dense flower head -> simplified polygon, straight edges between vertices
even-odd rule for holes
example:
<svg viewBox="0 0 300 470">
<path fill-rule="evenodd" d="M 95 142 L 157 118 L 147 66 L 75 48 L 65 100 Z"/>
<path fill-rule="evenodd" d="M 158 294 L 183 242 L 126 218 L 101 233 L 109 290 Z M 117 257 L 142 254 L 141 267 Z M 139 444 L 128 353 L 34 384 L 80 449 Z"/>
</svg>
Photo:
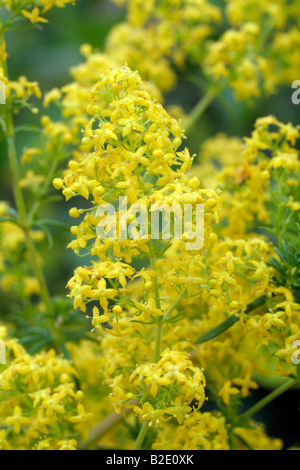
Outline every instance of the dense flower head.
<svg viewBox="0 0 300 470">
<path fill-rule="evenodd" d="M 190 0 L 187 2 L 183 0 L 168 0 L 167 2 L 159 0 L 152 0 L 145 4 L 139 0 L 115 0 L 115 3 L 123 5 L 128 4 L 129 17 L 132 22 L 136 24 L 146 24 L 151 18 L 153 14 L 155 17 L 165 19 L 169 17 L 172 20 L 176 21 L 180 20 L 185 21 L 196 22 L 205 19 L 217 21 L 220 20 L 220 10 L 215 6 L 204 0 Z"/>
<path fill-rule="evenodd" d="M 170 207 L 173 202 L 182 207 L 186 204 L 205 204 L 207 224 L 205 230 L 209 232 L 210 223 L 218 220 L 219 206 L 219 196 L 216 190 L 209 188 L 200 189 L 198 179 L 189 179 L 188 174 L 193 160 L 188 150 L 178 151 L 183 139 L 183 132 L 177 121 L 171 117 L 157 101 L 151 97 L 137 72 L 133 72 L 127 67 L 108 69 L 102 75 L 102 79 L 89 91 L 89 103 L 87 110 L 93 116 L 85 127 L 82 143 L 82 153 L 74 160 L 70 161 L 63 180 L 57 179 L 53 182 L 57 189 L 61 189 L 67 200 L 79 194 L 89 201 L 91 195 L 93 205 L 117 203 L 119 197 L 127 198 L 129 205 L 138 204 L 152 210 L 157 205 L 164 204 Z M 101 241 L 95 234 L 98 221 L 95 210 L 92 206 L 79 226 L 73 226 L 72 231 L 78 238 L 69 245 L 76 251 L 89 246 L 92 254 L 102 258 L 111 246 L 117 257 L 136 255 L 139 247 L 146 252 L 150 249 L 146 246 L 148 238 L 116 239 L 110 236 Z M 74 208 L 69 214 L 77 218 L 83 212 Z M 117 216 L 119 227 L 122 209 L 119 205 Z M 131 221 L 136 218 L 129 208 L 127 212 Z"/>
<path fill-rule="evenodd" d="M 159 425 L 174 417 L 180 425 L 186 419 L 193 408 L 200 409 L 205 401 L 205 378 L 201 369 L 194 366 L 188 358 L 186 353 L 179 351 L 166 349 L 161 354 L 160 360 L 156 363 L 145 363 L 135 368 L 130 377 L 119 375 L 113 378 L 108 379 L 108 382 L 112 388 L 111 396 L 117 410 L 120 406 L 121 390 L 124 398 L 122 406 L 132 408 L 142 421 L 148 421 L 150 424 Z M 138 395 L 140 403 L 136 405 L 130 399 Z"/>
<path fill-rule="evenodd" d="M 117 4 L 125 4 L 128 9 L 128 25 L 124 25 L 128 32 L 126 46 L 117 39 L 116 32 L 112 32 L 115 44 L 119 44 L 126 55 L 126 47 L 128 58 L 137 60 L 144 47 L 143 42 L 137 42 L 136 38 L 144 32 L 147 37 L 146 46 L 150 51 L 150 60 L 142 60 L 141 74 L 145 71 L 147 76 L 153 80 L 159 86 L 161 82 L 164 89 L 170 89 L 174 83 L 172 62 L 179 68 L 183 67 L 189 58 L 197 60 L 203 57 L 205 40 L 212 35 L 216 27 L 220 22 L 222 17 L 220 8 L 205 0 L 176 1 L 172 0 L 164 1 L 159 0 L 149 1 L 146 5 L 138 0 L 122 1 L 116 1 Z M 167 73 L 165 83 L 161 80 L 156 72 L 165 69 Z M 153 70 L 150 69 L 151 61 L 156 56 L 157 65 L 153 64 Z M 122 31 L 122 27 L 115 31 Z"/>
<path fill-rule="evenodd" d="M 261 5 L 257 0 L 247 0 L 240 2 L 233 0 L 227 0 L 225 11 L 207 1 L 202 0 L 178 1 L 149 1 L 146 5 L 138 0 L 116 0 L 115 3 L 127 6 L 127 21 L 113 29 L 108 39 L 108 51 L 111 56 L 115 54 L 118 61 L 122 56 L 132 68 L 138 67 L 143 79 L 152 80 L 163 90 L 173 88 L 176 82 L 176 69 L 182 69 L 190 60 L 200 68 L 211 88 L 216 90 L 228 87 L 232 88 L 238 99 L 258 98 L 262 93 L 274 93 L 278 85 L 291 83 L 295 78 L 299 61 L 297 10 L 297 2 L 278 1 Z M 219 26 L 223 20 L 224 28 Z M 147 37 L 145 41 L 138 38 Z M 163 75 L 165 80 L 160 80 Z"/>
<path fill-rule="evenodd" d="M 162 449 L 177 450 L 181 449 L 186 450 L 229 450 L 228 436 L 225 419 L 218 413 L 201 413 L 196 411 L 191 414 L 192 415 L 179 426 L 173 426 L 167 423 L 160 431 L 156 440 L 153 446 L 154 450 Z"/>
<path fill-rule="evenodd" d="M 115 59 L 116 63 L 121 65 L 127 63 L 133 70 L 138 69 L 144 80 L 154 84 L 163 92 L 174 88 L 176 81 L 176 75 L 171 64 L 165 55 L 167 51 L 162 50 L 162 45 L 166 43 L 166 49 L 170 48 L 171 44 L 168 45 L 168 36 L 170 32 L 162 30 L 158 31 L 152 27 L 145 29 L 141 26 L 137 26 L 133 28 L 131 24 L 126 22 L 117 26 L 111 31 L 106 44 L 106 52 L 110 58 Z"/>
<path fill-rule="evenodd" d="M 180 426 L 174 426 L 167 424 L 160 431 L 156 440 L 153 446 L 153 450 L 160 450 L 164 449 L 169 450 L 230 450 L 230 437 L 224 417 L 219 413 L 214 413 L 206 412 L 204 413 L 194 412 L 193 415 Z M 264 428 L 259 424 L 252 421 L 250 429 L 242 428 L 236 428 L 234 434 L 234 442 L 236 450 L 263 450 L 282 450 L 282 441 L 279 439 L 273 439 L 267 436 Z"/>
<path fill-rule="evenodd" d="M 92 413 L 86 413 L 82 403 L 82 392 L 77 391 L 75 381 L 77 373 L 73 366 L 65 359 L 56 355 L 54 351 L 43 352 L 33 356 L 29 355 L 17 341 L 8 337 L 5 329 L 0 327 L 0 338 L 6 346 L 7 364 L 0 366 L 0 389 L 1 403 L 0 408 L 1 420 L 0 449 L 4 450 L 13 449 L 43 449 L 50 448 L 61 450 L 67 447 L 74 450 L 77 448 L 77 441 L 86 430 L 86 426 L 92 417 Z M 23 391 L 19 394 L 15 393 L 16 388 Z"/>
<path fill-rule="evenodd" d="M 268 116 L 257 119 L 254 130 L 251 135 L 243 140 L 236 138 L 227 138 L 220 135 L 210 139 L 201 146 L 200 152 L 201 164 L 193 166 L 193 174 L 197 176 L 203 175 L 204 181 L 214 171 L 214 178 L 210 178 L 211 186 L 222 189 L 222 212 L 223 220 L 229 216 L 229 223 L 222 230 L 222 234 L 230 237 L 239 238 L 251 230 L 256 219 L 265 224 L 270 221 L 269 205 L 271 197 L 270 187 L 279 176 L 286 180 L 286 198 L 284 205 L 292 209 L 295 215 L 297 210 L 299 162 L 299 155 L 296 144 L 299 137 L 299 126 L 294 126 L 290 123 L 286 124 L 279 121 L 273 116 Z M 233 189 L 241 196 L 233 200 L 231 193 Z"/>
<path fill-rule="evenodd" d="M 273 92 L 274 88 L 272 63 L 265 58 L 259 51 L 258 43 L 260 40 L 259 27 L 256 23 L 245 23 L 238 29 L 225 31 L 219 41 L 209 43 L 207 55 L 205 58 L 205 70 L 208 75 L 212 77 L 214 81 L 220 82 L 224 87 L 227 82 L 234 91 L 238 99 L 248 99 L 252 97 L 259 97 L 261 93 L 261 83 L 267 93 Z"/>
<path fill-rule="evenodd" d="M 39 87 L 38 83 L 29 81 L 26 77 L 22 76 L 17 79 L 19 80 L 8 80 L 2 66 L 0 68 L 0 79 L 5 85 L 5 97 L 6 99 L 10 98 L 11 102 L 17 107 L 18 107 L 20 103 L 25 102 L 32 97 L 41 98 L 42 94 Z"/>
<path fill-rule="evenodd" d="M 130 179 L 139 167 L 146 170 L 148 174 L 174 176 L 171 166 L 185 163 L 188 169 L 188 155 L 182 154 L 175 154 L 182 141 L 182 131 L 176 121 L 167 114 L 160 104 L 151 99 L 147 89 L 136 72 L 131 72 L 128 67 L 107 70 L 100 81 L 93 88 L 89 94 L 88 112 L 94 116 L 86 126 L 83 141 L 84 149 L 87 153 L 74 171 L 81 173 L 86 170 L 82 180 L 89 178 L 96 180 L 96 169 L 99 173 L 98 165 L 101 161 L 101 173 L 103 184 L 107 184 L 118 176 L 124 184 L 126 190 L 126 176 L 130 187 Z M 123 172 L 118 164 L 118 174 L 114 166 L 121 161 L 116 159 L 121 150 L 123 152 L 124 166 Z M 73 187 L 65 176 L 65 185 L 69 188 Z M 65 191 L 67 197 L 71 196 L 73 192 Z M 95 181 L 89 183 L 92 190 Z M 107 163 L 114 160 L 115 164 Z"/>
<path fill-rule="evenodd" d="M 276 0 L 271 3 L 265 1 L 262 5 L 258 0 L 245 0 L 241 1 L 237 0 L 226 0 L 226 14 L 231 24 L 235 26 L 239 25 L 247 21 L 252 21 L 259 23 L 267 16 L 268 23 L 279 30 L 284 28 L 288 20 L 293 18 L 299 2 L 289 2 L 285 0 Z"/>
</svg>

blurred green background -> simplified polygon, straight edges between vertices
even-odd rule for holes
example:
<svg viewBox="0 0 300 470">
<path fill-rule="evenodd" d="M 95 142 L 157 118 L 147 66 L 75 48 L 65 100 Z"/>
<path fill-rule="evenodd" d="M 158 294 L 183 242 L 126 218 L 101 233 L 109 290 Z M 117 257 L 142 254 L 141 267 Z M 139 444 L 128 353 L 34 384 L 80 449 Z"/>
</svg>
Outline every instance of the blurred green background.
<svg viewBox="0 0 300 470">
<path fill-rule="evenodd" d="M 54 8 L 46 15 L 50 23 L 41 28 L 36 28 L 7 35 L 10 78 L 14 79 L 23 74 L 30 80 L 38 81 L 42 90 L 47 91 L 54 87 L 59 87 L 71 81 L 69 69 L 83 60 L 78 50 L 84 42 L 102 50 L 107 34 L 114 25 L 124 19 L 124 12 L 108 0 L 77 0 L 76 5 L 62 9 Z M 193 152 L 197 152 L 201 142 L 219 132 L 224 132 L 232 136 L 240 136 L 249 135 L 257 117 L 273 113 L 278 119 L 298 124 L 300 107 L 294 106 L 291 101 L 292 89 L 286 88 L 279 91 L 276 96 L 263 97 L 257 101 L 236 103 L 229 92 L 224 94 L 221 100 L 214 102 L 186 144 Z M 50 250 L 46 241 L 42 246 L 42 254 L 47 270 L 47 276 L 53 295 L 66 295 L 65 285 L 71 276 L 74 268 L 80 263 L 71 250 L 66 250 L 66 246 L 71 239 L 70 233 L 53 229 L 54 247 Z M 261 415 L 262 420 L 268 423 L 268 433 L 284 439 L 286 446 L 293 445 L 296 441 L 300 441 L 297 410 L 299 406 L 299 392 L 292 392 L 270 405 Z M 199 101 L 199 90 L 185 80 L 184 76 L 180 76 L 177 88 L 165 97 L 166 104 L 181 104 L 187 113 Z M 0 148 L 0 200 L 5 200 L 14 205 L 10 181 L 10 175 L 5 148 L 1 143 Z M 68 214 L 69 208 L 73 206 L 73 202 L 68 204 L 61 202 L 45 208 L 47 218 L 54 218 L 72 225 L 72 220 Z M 38 125 L 41 115 L 33 115 L 28 111 L 23 111 L 16 118 L 16 124 Z M 27 147 L 34 145 L 34 134 L 19 134 L 17 143 L 19 155 Z M 253 395 L 253 400 L 260 399 L 266 392 L 261 390 Z M 4 297 L 2 304 L 2 312 L 8 306 Z"/>
</svg>

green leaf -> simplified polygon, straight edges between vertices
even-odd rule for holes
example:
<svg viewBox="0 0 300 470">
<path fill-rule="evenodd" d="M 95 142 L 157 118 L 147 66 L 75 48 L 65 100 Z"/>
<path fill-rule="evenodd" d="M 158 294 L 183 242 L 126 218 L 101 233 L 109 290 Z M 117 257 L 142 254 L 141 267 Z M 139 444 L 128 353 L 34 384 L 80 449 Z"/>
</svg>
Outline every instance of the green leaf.
<svg viewBox="0 0 300 470">
<path fill-rule="evenodd" d="M 272 257 L 273 258 L 269 258 L 271 259 L 269 260 L 273 267 L 274 267 L 283 277 L 285 273 L 280 264 L 276 259 Z"/>
<path fill-rule="evenodd" d="M 35 225 L 39 227 L 45 234 L 47 238 L 50 251 L 53 247 L 53 238 L 51 233 L 48 229 L 43 223 L 39 222 L 35 222 Z"/>
<path fill-rule="evenodd" d="M 1 115 L 0 118 L 0 125 L 4 133 L 6 132 L 6 125 L 5 121 Z"/>
<path fill-rule="evenodd" d="M 39 198 L 40 203 L 47 204 L 45 203 L 57 202 L 61 201 L 62 198 L 61 195 L 47 195 Z"/>
<path fill-rule="evenodd" d="M 50 344 L 51 344 L 51 341 L 46 339 L 44 340 L 43 340 L 34 344 L 33 346 L 28 349 L 29 354 L 33 355 L 34 354 L 43 349 Z"/>
<path fill-rule="evenodd" d="M 234 314 L 214 328 L 205 333 L 200 337 L 196 340 L 195 344 L 201 344 L 211 340 L 215 338 L 220 335 L 226 331 L 239 321 L 240 317 Z M 253 311 L 265 304 L 265 296 L 264 296 L 257 299 L 253 302 L 247 306 L 245 313 L 248 314 Z"/>
<path fill-rule="evenodd" d="M 63 354 L 66 359 L 71 360 L 71 356 L 65 345 L 63 341 L 61 341 L 60 343 L 59 341 L 59 346 Z"/>
<path fill-rule="evenodd" d="M 33 126 L 19 126 L 15 128 L 15 131 L 16 133 L 21 132 L 33 132 L 41 134 L 43 134 L 43 132 L 40 128 Z"/>
<path fill-rule="evenodd" d="M 38 223 L 42 224 L 43 226 L 47 225 L 55 227 L 60 228 L 69 232 L 70 230 L 70 226 L 62 222 L 54 220 L 48 219 L 42 219 L 44 220 L 40 220 Z"/>
<path fill-rule="evenodd" d="M 228 317 L 225 321 L 221 323 L 216 327 L 205 333 L 195 341 L 195 344 L 202 344 L 213 339 L 229 329 L 230 328 L 236 323 L 238 322 L 240 317 L 236 315 L 231 315 L 233 316 Z"/>
</svg>

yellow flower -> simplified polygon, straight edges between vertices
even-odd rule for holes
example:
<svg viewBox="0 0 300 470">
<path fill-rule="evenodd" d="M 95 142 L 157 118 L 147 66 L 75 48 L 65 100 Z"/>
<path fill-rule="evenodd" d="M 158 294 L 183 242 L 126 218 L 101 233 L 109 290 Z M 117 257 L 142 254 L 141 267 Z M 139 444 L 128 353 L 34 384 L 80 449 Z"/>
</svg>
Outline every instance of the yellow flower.
<svg viewBox="0 0 300 470">
<path fill-rule="evenodd" d="M 251 381 L 251 376 L 250 374 L 246 374 L 248 375 L 244 378 L 238 377 L 234 379 L 233 378 L 233 383 L 236 385 L 241 387 L 241 392 L 243 397 L 247 397 L 249 393 L 249 389 L 257 389 L 258 387 L 258 385 L 252 379 Z"/>
<path fill-rule="evenodd" d="M 7 436 L 7 434 L 5 430 L 3 429 L 4 430 L 0 430 L 0 450 L 12 450 L 12 448 L 9 444 L 6 438 Z"/>
<path fill-rule="evenodd" d="M 78 445 L 76 440 L 74 439 L 70 439 L 72 440 L 62 440 L 58 442 L 58 450 L 62 451 L 66 451 L 77 450 L 77 445 Z"/>
<path fill-rule="evenodd" d="M 44 98 L 44 102 L 43 103 L 46 108 L 50 105 L 50 103 L 60 99 L 62 95 L 61 91 L 59 89 L 55 88 L 46 94 Z"/>
<path fill-rule="evenodd" d="M 142 421 L 149 421 L 149 423 L 154 423 L 156 424 L 165 422 L 169 420 L 171 418 L 164 418 L 163 415 L 165 414 L 165 410 L 162 410 L 154 409 L 149 402 L 146 402 L 141 409 L 139 406 L 134 406 L 133 410 L 139 416 Z"/>
<path fill-rule="evenodd" d="M 73 417 L 69 418 L 69 421 L 75 424 L 84 423 L 91 420 L 94 416 L 93 413 L 86 413 L 84 406 L 80 403 L 79 402 L 77 409 L 78 415 Z"/>
<path fill-rule="evenodd" d="M 182 404 L 180 397 L 177 397 L 174 403 L 174 406 L 170 407 L 165 410 L 166 413 L 171 415 L 176 418 L 180 426 L 182 424 L 185 418 L 190 412 L 192 408 L 189 406 Z"/>
<path fill-rule="evenodd" d="M 39 8 L 34 8 L 31 13 L 25 10 L 23 10 L 21 11 L 24 17 L 25 17 L 31 21 L 32 23 L 36 23 L 40 22 L 44 23 L 48 23 L 48 20 L 39 16 L 40 13 Z"/>
<path fill-rule="evenodd" d="M 36 155 L 40 155 L 41 153 L 41 149 L 37 148 L 29 148 L 31 149 L 26 149 L 23 154 L 21 158 L 21 162 L 22 164 L 29 163 L 31 162 L 33 157 Z"/>
<path fill-rule="evenodd" d="M 228 407 L 230 402 L 230 398 L 232 395 L 236 395 L 240 393 L 239 389 L 236 388 L 231 386 L 231 381 L 226 381 L 224 385 L 217 395 L 221 396 L 223 401 Z"/>
<path fill-rule="evenodd" d="M 30 423 L 30 419 L 23 416 L 21 408 L 17 405 L 14 409 L 14 413 L 13 416 L 10 416 L 6 418 L 4 422 L 9 425 L 13 425 L 14 432 L 19 435 L 21 428 L 22 427 L 27 425 Z"/>
</svg>

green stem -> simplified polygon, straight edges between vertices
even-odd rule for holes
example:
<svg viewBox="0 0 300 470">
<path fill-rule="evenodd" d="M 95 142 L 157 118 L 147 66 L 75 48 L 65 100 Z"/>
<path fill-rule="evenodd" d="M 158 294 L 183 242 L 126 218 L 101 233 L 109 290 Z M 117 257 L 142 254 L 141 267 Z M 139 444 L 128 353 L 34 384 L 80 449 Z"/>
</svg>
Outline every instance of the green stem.
<svg viewBox="0 0 300 470">
<path fill-rule="evenodd" d="M 150 255 L 151 267 L 155 274 L 153 281 L 156 308 L 161 310 L 161 306 L 158 280 L 156 260 L 156 256 L 153 245 L 151 240 L 150 245 L 151 254 Z M 155 348 L 153 361 L 154 363 L 158 362 L 160 358 L 163 323 L 164 317 L 159 317 L 157 323 L 155 341 Z M 134 446 L 133 450 L 138 450 L 142 447 L 148 428 L 148 423 L 144 422 L 141 428 Z"/>
<path fill-rule="evenodd" d="M 162 337 L 163 325 L 165 321 L 172 312 L 175 309 L 182 298 L 184 294 L 183 292 L 168 310 L 163 317 L 160 317 L 157 324 L 156 335 L 155 349 L 154 356 L 154 362 L 158 362 L 160 358 Z"/>
<path fill-rule="evenodd" d="M 152 270 L 156 273 L 153 279 L 154 290 L 155 294 L 155 300 L 156 308 L 160 310 L 161 310 L 160 296 L 159 291 L 158 277 L 157 274 L 156 257 L 155 253 L 153 251 L 153 244 L 152 247 L 151 258 L 150 256 Z M 160 358 L 161 344 L 162 335 L 163 321 L 163 317 L 159 317 L 157 323 L 155 343 L 154 362 L 158 362 Z"/>
<path fill-rule="evenodd" d="M 242 415 L 241 418 L 246 419 L 250 418 L 256 414 L 275 399 L 280 396 L 284 393 L 292 388 L 297 385 L 298 381 L 293 379 L 287 382 L 283 385 L 278 388 L 264 398 Z"/>
<path fill-rule="evenodd" d="M 78 445 L 80 450 L 87 450 L 93 447 L 106 433 L 110 431 L 117 425 L 122 421 L 133 411 L 131 410 L 125 410 L 125 416 L 122 414 L 113 413 L 108 416 L 99 424 L 91 430 L 88 441 L 86 442 L 82 442 Z"/>
<path fill-rule="evenodd" d="M 40 262 L 39 255 L 36 249 L 36 247 L 30 235 L 29 231 L 26 231 L 26 242 L 28 250 L 30 254 L 33 267 L 34 273 L 38 281 L 41 292 L 41 297 L 45 305 L 47 312 L 50 313 L 52 309 L 51 299 L 47 284 L 42 267 L 41 268 Z"/>
<path fill-rule="evenodd" d="M 41 200 L 42 198 L 46 193 L 51 182 L 52 182 L 57 166 L 58 162 L 55 160 L 53 160 L 52 164 L 45 182 L 39 194 L 39 200 L 35 201 L 30 211 L 28 216 L 31 224 L 33 220 L 35 215 L 41 204 Z"/>
<path fill-rule="evenodd" d="M 187 121 L 185 125 L 185 130 L 186 134 L 189 134 L 195 125 L 216 96 L 215 92 L 208 91 L 193 109 L 191 113 L 190 113 Z"/>
<path fill-rule="evenodd" d="M 174 302 L 166 312 L 164 315 L 163 319 L 163 323 L 164 323 L 172 312 L 176 309 L 186 292 L 187 291 L 183 291 Z"/>
<path fill-rule="evenodd" d="M 144 422 L 141 428 L 138 436 L 134 445 L 133 450 L 140 450 L 143 444 L 145 437 L 147 433 L 148 427 L 148 422 Z"/>
<path fill-rule="evenodd" d="M 158 277 L 157 273 L 156 256 L 153 246 L 152 241 L 151 242 L 151 257 L 150 255 L 151 267 L 152 269 L 155 273 L 155 275 L 153 279 L 153 283 L 155 296 L 155 301 L 156 307 L 157 309 L 161 309 L 160 297 L 159 290 Z"/>
<path fill-rule="evenodd" d="M 178 305 L 185 293 L 186 292 L 182 292 L 179 296 L 166 312 L 163 317 L 160 317 L 157 324 L 156 332 L 155 345 L 154 358 L 154 362 L 158 362 L 160 358 L 163 324 L 164 322 L 172 312 Z M 151 258 L 150 256 L 152 270 L 153 269 L 156 274 L 153 279 L 154 288 L 156 300 L 156 307 L 161 309 L 160 299 L 159 294 L 159 289 L 157 273 L 156 261 L 156 257 L 153 251 L 153 246 L 151 242 Z M 148 422 L 144 422 L 141 428 L 134 447 L 134 450 L 138 450 L 141 449 L 142 445 L 148 429 Z"/>
<path fill-rule="evenodd" d="M 158 324 L 157 322 L 156 335 L 155 346 L 154 357 L 153 361 L 154 363 L 158 362 L 160 358 L 161 348 L 162 332 L 163 324 L 161 320 L 159 320 Z"/>
</svg>

